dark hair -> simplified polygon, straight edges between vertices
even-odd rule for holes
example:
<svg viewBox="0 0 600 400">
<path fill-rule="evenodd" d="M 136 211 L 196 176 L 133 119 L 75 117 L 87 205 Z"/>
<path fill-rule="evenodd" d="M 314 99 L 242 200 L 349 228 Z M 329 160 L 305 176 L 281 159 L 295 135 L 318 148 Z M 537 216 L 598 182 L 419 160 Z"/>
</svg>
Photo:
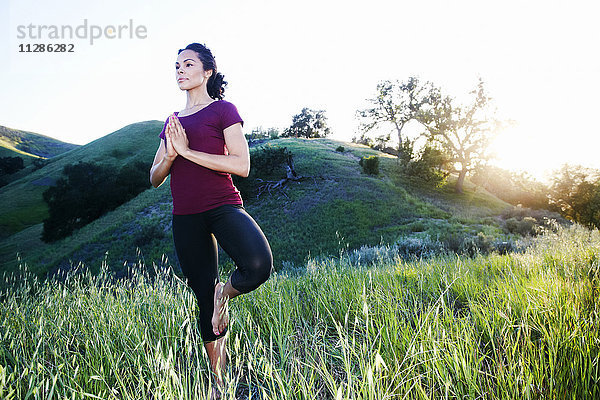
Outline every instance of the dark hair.
<svg viewBox="0 0 600 400">
<path fill-rule="evenodd" d="M 227 83 L 224 79 L 224 75 L 217 72 L 217 67 L 215 59 L 210 50 L 205 45 L 197 43 L 191 43 L 183 49 L 178 50 L 178 54 L 185 50 L 191 50 L 195 51 L 203 65 L 204 71 L 213 70 L 213 73 L 210 77 L 207 83 L 207 90 L 210 97 L 214 99 L 223 99 L 224 95 L 225 87 Z"/>
</svg>

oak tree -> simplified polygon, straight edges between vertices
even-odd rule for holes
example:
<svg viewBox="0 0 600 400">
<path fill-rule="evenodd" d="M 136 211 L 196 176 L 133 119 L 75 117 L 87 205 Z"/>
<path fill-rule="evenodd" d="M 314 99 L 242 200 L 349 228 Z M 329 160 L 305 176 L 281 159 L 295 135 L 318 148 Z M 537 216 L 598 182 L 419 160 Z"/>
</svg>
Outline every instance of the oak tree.
<svg viewBox="0 0 600 400">
<path fill-rule="evenodd" d="M 434 107 L 418 115 L 419 121 L 428 129 L 426 134 L 428 142 L 440 144 L 450 157 L 451 172 L 459 174 L 455 188 L 458 193 L 463 193 L 463 186 L 466 175 L 481 163 L 490 160 L 489 145 L 494 136 L 503 124 L 495 116 L 495 110 L 492 105 L 491 98 L 486 93 L 483 81 L 480 79 L 476 88 L 470 93 L 473 97 L 471 102 L 464 105 L 458 104 L 454 98 L 439 94 L 433 101 Z"/>
</svg>

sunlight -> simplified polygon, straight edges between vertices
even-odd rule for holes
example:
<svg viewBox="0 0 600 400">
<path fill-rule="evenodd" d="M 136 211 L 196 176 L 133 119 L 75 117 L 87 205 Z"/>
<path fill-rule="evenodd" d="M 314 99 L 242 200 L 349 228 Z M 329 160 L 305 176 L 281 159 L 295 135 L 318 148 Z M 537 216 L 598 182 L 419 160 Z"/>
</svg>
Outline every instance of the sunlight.
<svg viewBox="0 0 600 400">
<path fill-rule="evenodd" d="M 537 140 L 536 135 L 529 134 L 520 127 L 508 128 L 496 138 L 490 146 L 490 149 L 495 158 L 491 160 L 491 163 L 505 169 L 513 171 L 522 171 L 526 172 L 536 179 L 542 181 L 547 180 L 547 175 L 554 166 L 550 164 L 548 155 L 552 150 Z"/>
</svg>

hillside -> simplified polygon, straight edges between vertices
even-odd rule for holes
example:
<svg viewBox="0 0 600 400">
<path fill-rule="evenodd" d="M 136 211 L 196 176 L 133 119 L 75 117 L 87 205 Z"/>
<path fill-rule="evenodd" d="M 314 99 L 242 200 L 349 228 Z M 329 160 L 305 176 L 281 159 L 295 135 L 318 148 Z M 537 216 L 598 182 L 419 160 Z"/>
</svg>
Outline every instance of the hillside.
<svg viewBox="0 0 600 400">
<path fill-rule="evenodd" d="M 34 160 L 51 158 L 80 146 L 67 143 L 39 134 L 0 126 L 0 157 L 20 157 L 23 161 L 24 169 L 11 174 L 0 176 L 0 187 L 22 178 L 34 170 Z M 3 237 L 0 233 L 0 238 Z"/>
<path fill-rule="evenodd" d="M 42 222 L 47 216 L 47 208 L 41 194 L 60 177 L 64 166 L 82 161 L 100 163 L 119 167 L 133 160 L 148 160 L 149 165 L 159 140 L 157 136 L 162 128 L 162 123 L 158 121 L 147 121 L 129 125 L 85 145 L 55 156 L 48 160 L 48 164 L 41 169 L 25 174 L 21 179 L 14 181 L 0 190 L 0 239 Z"/>
<path fill-rule="evenodd" d="M 245 199 L 246 208 L 264 230 L 273 250 L 276 267 L 302 264 L 306 257 L 336 254 L 342 250 L 393 242 L 408 237 L 418 240 L 432 239 L 460 245 L 465 237 L 482 237 L 488 241 L 504 237 L 502 225 L 497 217 L 508 205 L 482 190 L 467 186 L 466 194 L 458 195 L 447 189 L 410 188 L 397 178 L 395 158 L 363 146 L 326 139 L 302 139 L 288 138 L 269 141 L 266 145 L 286 147 L 293 153 L 297 172 L 312 179 L 290 183 L 283 189 L 264 194 L 258 199 Z M 50 245 L 40 242 L 41 224 L 34 224 L 0 242 L 0 257 L 3 269 L 14 269 L 16 252 L 40 275 L 60 269 L 67 269 L 81 261 L 96 271 L 104 259 L 112 269 L 118 270 L 141 259 L 147 264 L 160 263 L 164 253 L 169 260 L 175 260 L 171 234 L 171 199 L 167 181 L 158 189 L 149 189 L 122 206 L 83 228 L 70 237 Z M 124 163 L 132 157 L 148 161 L 149 168 L 157 144 L 156 137 L 162 126 L 157 120 L 129 126 L 60 157 L 25 181 L 13 183 L 9 195 L 17 196 L 26 189 L 39 195 L 58 176 L 64 165 L 81 160 L 93 160 L 101 162 Z M 360 157 L 368 154 L 377 154 L 381 157 L 380 176 L 369 176 L 363 173 L 358 163 Z M 232 266 L 223 253 L 220 260 L 226 269 Z M 346 152 L 335 151 L 340 144 L 346 147 Z M 40 191 L 35 183 L 41 181 L 46 184 Z M 25 212 L 17 208 L 11 211 L 17 214 Z M 0 204 L 8 199 L 0 197 Z"/>
<path fill-rule="evenodd" d="M 17 155 L 29 157 L 34 157 L 51 158 L 80 146 L 63 142 L 54 138 L 31 132 L 13 129 L 4 126 L 0 126 L 0 156 L 4 157 L 9 156 L 13 151 Z"/>
</svg>

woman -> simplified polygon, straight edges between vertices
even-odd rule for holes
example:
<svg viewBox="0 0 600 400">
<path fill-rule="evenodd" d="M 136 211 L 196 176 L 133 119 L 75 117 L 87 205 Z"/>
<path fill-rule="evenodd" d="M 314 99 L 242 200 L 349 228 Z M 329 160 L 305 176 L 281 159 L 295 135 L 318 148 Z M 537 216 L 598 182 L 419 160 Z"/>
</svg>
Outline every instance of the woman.
<svg viewBox="0 0 600 400">
<path fill-rule="evenodd" d="M 169 116 L 160 134 L 161 140 L 150 171 L 150 180 L 154 187 L 159 187 L 170 173 L 173 204 L 173 216 L 172 225 L 175 248 L 182 271 L 197 299 L 200 311 L 198 323 L 218 389 L 223 390 L 222 372 L 226 364 L 225 339 L 228 323 L 228 300 L 255 289 L 268 279 L 272 268 L 272 255 L 268 242 L 260 228 L 244 208 L 240 194 L 233 184 L 230 174 L 248 177 L 250 165 L 249 149 L 242 130 L 243 121 L 234 105 L 222 99 L 226 83 L 217 69 L 212 52 L 201 44 L 194 43 L 180 50 L 175 64 L 176 80 L 180 89 L 186 91 L 187 103 L 184 109 Z M 236 264 L 236 269 L 225 283 L 219 282 L 217 242 Z"/>
</svg>

